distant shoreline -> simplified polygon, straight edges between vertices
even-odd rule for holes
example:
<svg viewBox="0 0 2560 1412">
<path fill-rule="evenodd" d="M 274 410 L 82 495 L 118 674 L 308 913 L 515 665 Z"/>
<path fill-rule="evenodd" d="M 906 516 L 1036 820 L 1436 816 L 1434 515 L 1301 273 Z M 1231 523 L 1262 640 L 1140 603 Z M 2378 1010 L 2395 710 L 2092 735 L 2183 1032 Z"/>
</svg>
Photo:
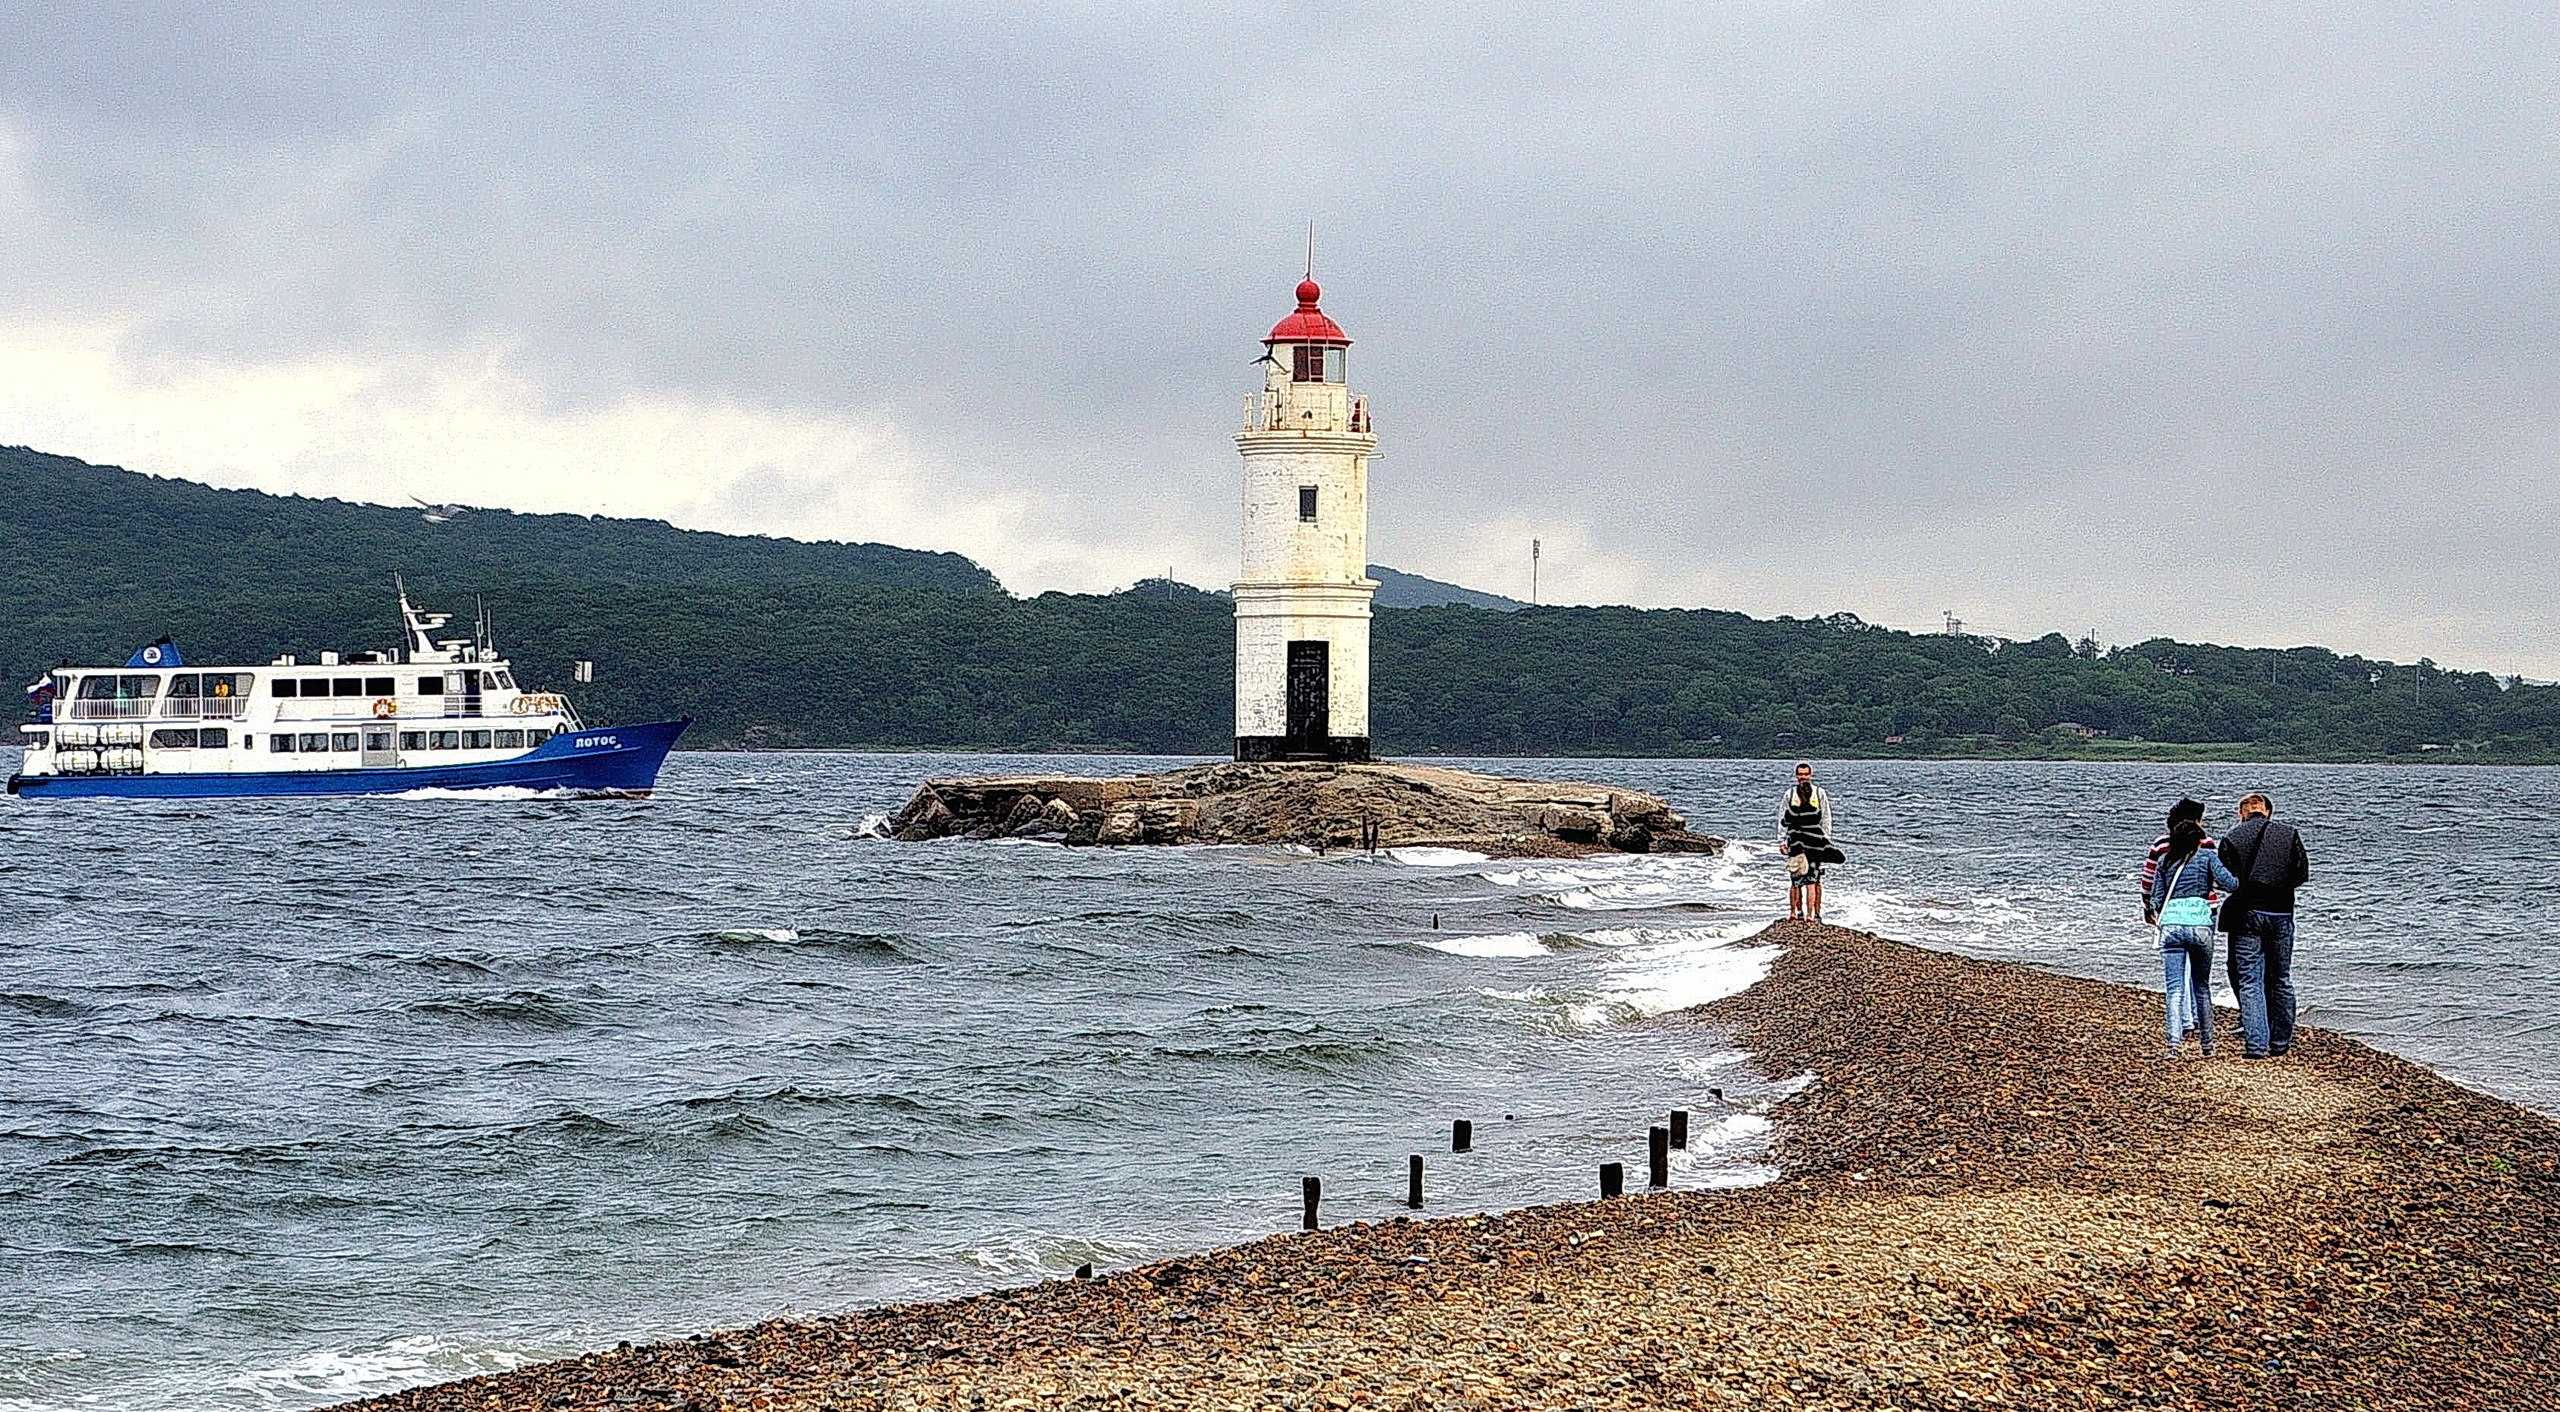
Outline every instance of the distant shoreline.
<svg viewBox="0 0 2560 1412">
<path fill-rule="evenodd" d="M 2086 1406 L 2102 1391 L 2113 1404 L 2337 1407 L 2552 1406 L 2560 1395 L 2549 1353 L 2560 1322 L 2560 1123 L 2334 1033 L 2310 1029 L 2282 1060 L 2161 1061 L 2157 995 L 1809 924 L 1779 923 L 1754 938 L 1786 948 L 1762 982 L 1665 1024 L 1704 1023 L 1702 1046 L 1739 1040 L 1772 1078 L 1813 1077 L 1775 1109 L 1782 1177 L 1759 1187 L 1559 1204 L 1485 1216 L 1351 1225 L 1035 1286 L 633 1346 L 351 1404 L 386 1412 L 741 1408 L 1401 1406 Z M 1626 1132 L 1628 1191 L 1643 1191 L 1646 1135 Z"/>
<path fill-rule="evenodd" d="M 1432 763 L 1455 760 L 1537 760 L 1716 761 L 1967 762 L 2392 766 L 2560 767 L 2560 751 L 2526 754 L 2469 751 L 2377 756 L 2306 753 L 2250 753 L 2213 746 L 2157 746 L 2072 752 L 1989 751 L 1965 752 L 1902 750 L 1888 752 L 1815 748 L 1759 754 L 1616 753 L 1562 750 L 1534 753 L 1381 752 L 1381 760 Z M 1226 760 L 1226 754 L 1197 754 L 1148 750 L 1124 745 L 753 745 L 728 741 L 680 745 L 678 753 L 918 755 L 1052 757 L 1091 756 L 1203 761 Z"/>
</svg>

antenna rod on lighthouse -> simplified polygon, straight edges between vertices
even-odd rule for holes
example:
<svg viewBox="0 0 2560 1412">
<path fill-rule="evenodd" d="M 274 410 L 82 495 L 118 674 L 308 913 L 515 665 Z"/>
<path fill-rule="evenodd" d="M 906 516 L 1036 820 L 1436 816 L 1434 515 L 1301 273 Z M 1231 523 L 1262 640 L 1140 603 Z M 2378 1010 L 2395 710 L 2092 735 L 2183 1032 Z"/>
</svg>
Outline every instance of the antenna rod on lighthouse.
<svg viewBox="0 0 2560 1412">
<path fill-rule="evenodd" d="M 1312 279 L 1313 250 L 1315 231 L 1315 222 L 1311 217 L 1308 228 L 1306 255 L 1306 271 L 1305 278 Z"/>
</svg>

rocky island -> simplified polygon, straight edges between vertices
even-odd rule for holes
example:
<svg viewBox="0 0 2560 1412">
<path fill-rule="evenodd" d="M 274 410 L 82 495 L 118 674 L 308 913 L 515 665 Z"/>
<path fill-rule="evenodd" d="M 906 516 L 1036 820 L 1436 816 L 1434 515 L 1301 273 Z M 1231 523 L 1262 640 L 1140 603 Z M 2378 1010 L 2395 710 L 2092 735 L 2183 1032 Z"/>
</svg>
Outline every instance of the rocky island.
<svg viewBox="0 0 2560 1412">
<path fill-rule="evenodd" d="M 1718 852 L 1724 841 L 1692 832 L 1664 800 L 1647 793 L 1582 783 L 1504 779 L 1434 765 L 1292 762 L 1212 764 L 1134 777 L 1018 776 L 927 780 L 886 827 L 901 842 L 947 837 L 1052 839 L 1074 845 L 1199 844 L 1294 844 L 1321 849 L 1432 846 L 1466 848 L 1498 856 L 1570 856 L 1606 852 Z"/>
</svg>

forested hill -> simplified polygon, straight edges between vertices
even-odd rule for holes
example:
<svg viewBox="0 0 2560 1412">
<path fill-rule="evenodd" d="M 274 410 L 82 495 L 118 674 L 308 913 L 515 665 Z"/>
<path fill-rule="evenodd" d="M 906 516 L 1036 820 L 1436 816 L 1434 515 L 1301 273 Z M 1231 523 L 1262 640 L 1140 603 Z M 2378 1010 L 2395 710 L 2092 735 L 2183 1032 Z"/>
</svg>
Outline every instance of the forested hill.
<svg viewBox="0 0 2560 1412">
<path fill-rule="evenodd" d="M 137 643 L 168 632 L 197 660 L 263 661 L 280 651 L 385 646 L 397 640 L 387 583 L 399 571 L 426 602 L 463 612 L 483 593 L 526 680 L 564 686 L 572 659 L 597 660 L 600 680 L 575 694 L 591 721 L 695 715 L 695 744 L 1126 749 L 1221 754 L 1229 746 L 1233 608 L 1225 598 L 1160 581 L 1120 595 L 1014 597 L 960 556 L 681 531 L 653 522 L 477 511 L 440 526 L 404 510 L 213 489 L 0 448 L 0 667 L 22 682 L 59 660 L 119 660 Z M 2132 742 L 2257 757 L 2560 759 L 2560 689 L 2298 648 L 2276 653 L 2154 641 L 2105 651 L 2052 636 L 2031 643 L 1893 632 L 1849 618 L 1760 620 L 1712 610 L 1381 608 L 1375 625 L 1374 736 L 1389 753 L 2104 753 Z"/>
</svg>

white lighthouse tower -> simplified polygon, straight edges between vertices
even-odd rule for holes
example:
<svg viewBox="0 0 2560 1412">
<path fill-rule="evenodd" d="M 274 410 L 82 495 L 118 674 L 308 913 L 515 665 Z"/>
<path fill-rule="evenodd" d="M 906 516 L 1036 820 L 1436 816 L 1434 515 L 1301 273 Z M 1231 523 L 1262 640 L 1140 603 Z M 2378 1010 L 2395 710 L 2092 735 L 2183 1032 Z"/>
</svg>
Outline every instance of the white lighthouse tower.
<svg viewBox="0 0 2560 1412">
<path fill-rule="evenodd" d="M 1348 335 L 1318 307 L 1322 293 L 1310 274 L 1296 289 L 1297 305 L 1265 338 L 1264 388 L 1247 399 L 1245 425 L 1235 438 L 1242 460 L 1242 560 L 1233 592 L 1236 607 L 1235 756 L 1238 760 L 1315 759 L 1358 762 L 1369 759 L 1369 627 L 1377 582 L 1366 576 L 1367 470 L 1377 445 L 1364 400 L 1351 394 L 1346 379 Z"/>
</svg>

